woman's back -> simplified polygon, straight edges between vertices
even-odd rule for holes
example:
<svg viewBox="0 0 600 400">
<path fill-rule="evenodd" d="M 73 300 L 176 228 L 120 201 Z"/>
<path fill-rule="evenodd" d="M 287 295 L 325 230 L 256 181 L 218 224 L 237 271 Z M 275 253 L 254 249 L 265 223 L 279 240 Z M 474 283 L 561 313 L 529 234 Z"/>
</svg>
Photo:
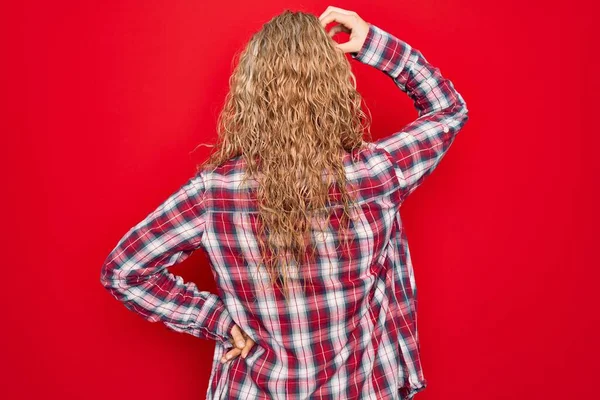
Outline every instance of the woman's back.
<svg viewBox="0 0 600 400">
<path fill-rule="evenodd" d="M 280 291 L 271 289 L 268 274 L 263 268 L 259 269 L 260 255 L 257 239 L 256 208 L 254 181 L 241 185 L 244 163 L 240 157 L 215 170 L 201 175 L 205 186 L 206 222 L 201 243 L 209 258 L 221 298 L 232 318 L 256 343 L 245 359 L 239 357 L 222 365 L 219 360 L 227 348 L 216 345 L 208 398 L 307 398 L 370 398 L 369 394 L 377 394 L 378 399 L 394 395 L 400 385 L 410 384 L 414 387 L 422 384 L 417 340 L 413 290 L 399 211 L 400 189 L 393 165 L 385 151 L 370 144 L 367 148 L 343 157 L 351 194 L 357 198 L 356 219 L 350 225 L 350 245 L 340 244 L 338 229 L 341 208 L 333 209 L 330 225 L 322 232 L 315 226 L 313 239 L 317 245 L 315 260 L 290 272 L 290 301 L 286 302 Z"/>
</svg>

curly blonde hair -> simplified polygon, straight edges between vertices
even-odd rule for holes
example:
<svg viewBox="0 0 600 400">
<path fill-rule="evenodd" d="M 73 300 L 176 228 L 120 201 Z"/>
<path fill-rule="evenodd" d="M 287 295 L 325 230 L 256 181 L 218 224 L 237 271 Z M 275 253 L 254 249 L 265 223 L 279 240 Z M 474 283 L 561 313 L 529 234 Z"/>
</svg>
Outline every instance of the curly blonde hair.
<svg viewBox="0 0 600 400">
<path fill-rule="evenodd" d="M 245 159 L 247 167 L 244 181 L 250 177 L 258 180 L 257 198 L 259 206 L 258 235 L 262 258 L 271 278 L 271 283 L 282 283 L 283 294 L 287 300 L 288 290 L 288 266 L 293 259 L 299 266 L 307 262 L 307 249 L 312 243 L 311 259 L 314 255 L 315 245 L 311 239 L 311 219 L 326 215 L 326 224 L 330 224 L 331 211 L 339 207 L 327 207 L 334 204 L 329 193 L 333 184 L 337 189 L 343 208 L 340 225 L 343 242 L 347 244 L 345 231 L 351 218 L 350 210 L 354 200 L 349 194 L 342 157 L 344 151 L 350 153 L 366 146 L 363 135 L 370 141 L 370 115 L 361 110 L 362 98 L 356 88 L 356 80 L 346 55 L 337 48 L 316 16 L 306 12 L 286 10 L 266 23 L 254 34 L 238 56 L 237 63 L 229 80 L 230 89 L 218 119 L 218 140 L 209 158 L 197 166 L 198 172 L 208 166 L 216 167 L 229 159 L 240 155 Z"/>
</svg>

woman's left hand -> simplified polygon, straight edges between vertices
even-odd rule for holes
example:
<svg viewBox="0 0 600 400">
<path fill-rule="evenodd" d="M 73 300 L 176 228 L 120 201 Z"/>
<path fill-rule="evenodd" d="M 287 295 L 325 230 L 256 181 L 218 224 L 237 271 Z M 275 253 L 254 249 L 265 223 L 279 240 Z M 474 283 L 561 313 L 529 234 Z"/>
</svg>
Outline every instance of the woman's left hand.
<svg viewBox="0 0 600 400">
<path fill-rule="evenodd" d="M 244 359 L 248 353 L 255 343 L 236 323 L 230 332 L 232 336 L 230 340 L 235 346 L 225 354 L 221 359 L 221 363 L 231 360 L 241 354 Z"/>
</svg>

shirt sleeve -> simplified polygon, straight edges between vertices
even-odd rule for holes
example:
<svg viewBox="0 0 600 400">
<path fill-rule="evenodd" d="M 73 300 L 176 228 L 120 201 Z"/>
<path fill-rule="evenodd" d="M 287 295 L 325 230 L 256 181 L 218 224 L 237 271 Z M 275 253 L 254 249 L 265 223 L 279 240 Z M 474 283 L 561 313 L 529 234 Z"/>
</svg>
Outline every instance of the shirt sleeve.
<svg viewBox="0 0 600 400">
<path fill-rule="evenodd" d="M 393 80 L 395 84 L 411 98 L 418 113 L 418 118 L 399 131 L 375 142 L 376 147 L 384 149 L 391 155 L 400 183 L 402 192 L 401 201 L 414 191 L 437 166 L 468 119 L 468 112 L 465 101 L 455 89 L 453 83 L 441 75 L 440 69 L 430 64 L 419 51 L 403 41 L 373 25 L 369 24 L 368 36 L 359 52 L 350 53 L 352 58 L 376 68 L 383 72 Z"/>
<path fill-rule="evenodd" d="M 227 348 L 234 346 L 229 340 L 231 327 L 235 324 L 220 297 L 207 291 L 200 291 L 193 282 L 184 282 L 183 278 L 169 272 L 167 268 L 181 262 L 187 258 L 199 247 L 204 230 L 206 217 L 203 176 L 198 172 L 138 224 L 129 229 L 106 258 L 102 266 L 100 280 L 104 288 L 129 309 L 151 322 L 162 322 L 169 328 L 177 332 L 190 334 L 199 338 L 216 340 Z"/>
</svg>

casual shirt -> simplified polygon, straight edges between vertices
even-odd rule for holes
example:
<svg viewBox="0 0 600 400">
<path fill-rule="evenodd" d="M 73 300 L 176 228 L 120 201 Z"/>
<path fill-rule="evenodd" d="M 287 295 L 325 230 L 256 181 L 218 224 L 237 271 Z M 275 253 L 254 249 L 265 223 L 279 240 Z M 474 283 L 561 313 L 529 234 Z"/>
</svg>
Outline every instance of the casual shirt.
<svg viewBox="0 0 600 400">
<path fill-rule="evenodd" d="M 436 167 L 467 120 L 467 105 L 452 84 L 413 47 L 370 23 L 367 37 L 359 52 L 350 53 L 352 58 L 382 71 L 414 101 L 419 117 L 399 131 L 342 156 L 351 195 L 356 196 L 358 219 L 350 224 L 353 240 L 349 247 L 340 246 L 336 233 L 342 205 L 331 203 L 332 223 L 324 232 L 316 231 L 317 252 L 315 262 L 290 271 L 290 300 L 286 303 L 280 291 L 271 289 L 269 277 L 264 268 L 257 268 L 261 258 L 257 235 L 256 181 L 250 179 L 241 184 L 246 164 L 240 155 L 213 169 L 199 170 L 143 220 L 129 230 L 107 257 L 101 268 L 101 283 L 118 301 L 150 322 L 161 322 L 173 330 L 216 342 L 206 399 L 410 399 L 427 385 L 421 364 L 417 320 L 417 291 L 408 243 L 400 214 L 401 204 Z M 168 268 L 183 261 L 200 247 L 207 255 L 219 294 L 200 290 L 195 284 L 169 272 Z M 235 323 L 256 342 L 245 359 L 239 356 L 222 364 L 219 359 L 232 347 L 230 332 Z M 310 284 L 300 285 L 300 278 L 309 278 Z"/>
</svg>

